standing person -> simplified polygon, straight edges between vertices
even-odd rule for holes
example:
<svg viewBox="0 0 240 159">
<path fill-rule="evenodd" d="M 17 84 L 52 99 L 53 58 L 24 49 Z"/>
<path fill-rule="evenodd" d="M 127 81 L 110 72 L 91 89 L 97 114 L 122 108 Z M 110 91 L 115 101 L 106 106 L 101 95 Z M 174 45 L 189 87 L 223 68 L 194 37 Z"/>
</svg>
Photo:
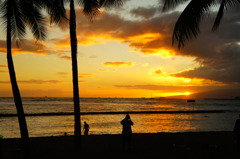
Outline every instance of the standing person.
<svg viewBox="0 0 240 159">
<path fill-rule="evenodd" d="M 83 126 L 84 135 L 87 136 L 90 128 L 89 124 L 86 123 L 86 121 L 84 121 L 84 128 Z"/>
<path fill-rule="evenodd" d="M 236 136 L 236 139 L 238 148 L 240 148 L 240 115 L 239 113 L 239 118 L 236 120 L 234 128 L 234 132 Z"/>
<path fill-rule="evenodd" d="M 133 123 L 131 119 L 129 114 L 127 114 L 125 118 L 120 122 L 122 125 L 122 147 L 124 152 L 125 148 L 126 142 L 127 144 L 129 152 L 131 149 L 132 131 L 131 126 L 133 126 Z"/>
</svg>

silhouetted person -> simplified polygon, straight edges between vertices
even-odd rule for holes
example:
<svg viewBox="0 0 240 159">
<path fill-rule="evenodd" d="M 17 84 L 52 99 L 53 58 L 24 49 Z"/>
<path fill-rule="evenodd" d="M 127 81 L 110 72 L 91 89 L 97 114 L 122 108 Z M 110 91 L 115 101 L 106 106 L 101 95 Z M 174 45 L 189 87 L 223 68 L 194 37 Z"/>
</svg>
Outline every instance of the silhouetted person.
<svg viewBox="0 0 240 159">
<path fill-rule="evenodd" d="M 126 143 L 128 147 L 127 147 L 130 152 L 131 148 L 131 144 L 132 136 L 132 131 L 131 126 L 133 126 L 133 123 L 131 119 L 129 114 L 127 114 L 125 118 L 120 122 L 122 125 L 122 148 L 124 152 L 125 149 Z"/>
<path fill-rule="evenodd" d="M 88 124 L 87 125 L 86 121 L 84 121 L 84 128 L 83 126 L 84 135 L 86 135 L 87 136 L 90 128 Z"/>
<path fill-rule="evenodd" d="M 236 139 L 238 148 L 240 148 L 240 115 L 239 113 L 239 118 L 236 120 L 234 128 L 234 132 L 236 136 Z"/>
</svg>

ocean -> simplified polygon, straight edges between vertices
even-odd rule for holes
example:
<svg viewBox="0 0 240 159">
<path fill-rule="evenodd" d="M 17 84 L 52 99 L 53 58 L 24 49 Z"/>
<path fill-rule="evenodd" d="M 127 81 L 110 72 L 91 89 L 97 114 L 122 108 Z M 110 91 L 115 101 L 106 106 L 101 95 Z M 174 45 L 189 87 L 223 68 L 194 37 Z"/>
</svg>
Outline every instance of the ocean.
<svg viewBox="0 0 240 159">
<path fill-rule="evenodd" d="M 189 102 L 185 99 L 152 98 L 81 98 L 80 102 L 82 115 L 81 116 L 81 125 L 85 120 L 90 126 L 90 134 L 121 134 L 122 127 L 120 121 L 124 118 L 126 113 L 129 112 L 134 125 L 132 128 L 133 133 L 138 133 L 185 132 L 227 131 L 232 131 L 236 120 L 240 113 L 240 100 L 206 99 L 198 99 L 193 102 Z M 36 98 L 26 98 L 22 98 L 28 126 L 29 136 L 32 137 L 55 136 L 63 135 L 66 133 L 69 135 L 73 135 L 74 127 L 73 114 L 73 103 L 72 98 L 56 98 L 50 97 Z M 4 136 L 4 138 L 19 138 L 20 136 L 18 121 L 16 114 L 16 110 L 13 98 L 6 98 L 2 97 L 0 100 L 0 135 Z"/>
</svg>

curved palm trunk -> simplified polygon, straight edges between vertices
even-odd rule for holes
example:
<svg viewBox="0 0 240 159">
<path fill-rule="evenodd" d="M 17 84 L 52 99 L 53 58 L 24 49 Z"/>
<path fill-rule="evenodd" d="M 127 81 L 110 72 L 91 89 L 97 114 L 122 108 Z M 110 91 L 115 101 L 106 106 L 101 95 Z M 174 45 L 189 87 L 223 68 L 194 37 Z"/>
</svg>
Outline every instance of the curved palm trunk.
<svg viewBox="0 0 240 159">
<path fill-rule="evenodd" d="M 7 59 L 9 72 L 12 89 L 14 100 L 16 106 L 18 118 L 20 130 L 22 142 L 23 142 L 23 148 L 25 152 L 28 152 L 30 150 L 29 143 L 29 138 L 27 125 L 26 121 L 23 107 L 20 93 L 17 82 L 15 72 L 12 56 L 12 52 L 11 47 L 12 47 L 11 38 L 11 19 L 9 15 L 8 14 L 7 27 Z"/>
<path fill-rule="evenodd" d="M 70 3 L 70 33 L 71 47 L 72 65 L 72 73 L 73 87 L 73 91 L 74 109 L 74 129 L 75 143 L 75 147 L 78 148 L 80 147 L 81 139 L 81 131 L 80 112 L 80 102 L 79 95 L 78 76 L 78 72 L 77 53 L 77 45 L 76 26 L 76 17 L 74 4 L 74 0 L 71 0 Z"/>
</svg>

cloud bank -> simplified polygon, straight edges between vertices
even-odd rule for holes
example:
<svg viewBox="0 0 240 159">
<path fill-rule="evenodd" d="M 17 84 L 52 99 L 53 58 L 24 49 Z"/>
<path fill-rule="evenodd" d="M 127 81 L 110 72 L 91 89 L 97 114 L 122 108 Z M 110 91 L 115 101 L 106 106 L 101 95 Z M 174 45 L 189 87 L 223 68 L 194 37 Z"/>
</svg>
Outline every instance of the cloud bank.
<svg viewBox="0 0 240 159">
<path fill-rule="evenodd" d="M 197 78 L 216 81 L 226 83 L 239 83 L 240 79 L 240 71 L 239 67 L 240 63 L 240 12 L 239 13 L 240 6 L 237 6 L 225 13 L 224 17 L 219 29 L 215 32 L 211 32 L 211 25 L 213 22 L 216 14 L 214 13 L 202 22 L 201 29 L 201 33 L 197 38 L 186 44 L 185 48 L 179 50 L 176 46 L 172 47 L 172 33 L 175 23 L 181 12 L 176 11 L 172 12 L 162 13 L 159 8 L 163 5 L 159 2 L 159 6 L 145 7 L 137 7 L 129 11 L 129 15 L 136 18 L 124 18 L 124 16 L 119 14 L 111 14 L 103 11 L 100 16 L 97 17 L 93 23 L 89 22 L 86 17 L 82 16 L 81 9 L 77 10 L 78 13 L 77 24 L 78 44 L 83 45 L 88 45 L 99 44 L 107 41 L 108 40 L 115 40 L 122 43 L 126 43 L 135 51 L 147 55 L 159 54 L 163 56 L 185 56 L 195 58 L 195 62 L 199 64 L 199 67 L 189 70 L 183 71 L 179 73 L 172 74 L 170 76 L 192 78 Z M 21 48 L 13 47 L 14 52 L 23 53 L 34 53 L 41 54 L 64 53 L 64 48 L 69 46 L 69 40 L 67 36 L 62 39 L 53 39 L 49 41 L 56 46 L 56 50 L 52 50 L 46 46 L 36 47 L 35 42 L 31 40 L 24 42 Z M 134 63 L 114 62 L 105 62 L 104 66 L 130 66 Z M 5 42 L 0 40 L 0 52 L 5 52 Z M 71 57 L 62 55 L 61 58 L 70 60 Z M 161 74 L 161 70 L 156 70 L 156 73 Z"/>
<path fill-rule="evenodd" d="M 89 43 L 96 44 L 100 41 L 99 38 L 107 40 L 110 39 L 119 41 L 122 43 L 127 43 L 136 51 L 146 55 L 157 54 L 164 56 L 169 56 L 171 55 L 193 57 L 200 67 L 179 73 L 173 74 L 171 75 L 176 77 L 197 78 L 211 80 L 226 83 L 239 83 L 240 79 L 240 70 L 238 69 L 240 62 L 240 11 L 239 13 L 240 5 L 232 9 L 225 13 L 225 15 L 219 29 L 215 32 L 211 32 L 211 24 L 213 24 L 216 13 L 214 13 L 203 21 L 201 25 L 201 32 L 197 39 L 194 39 L 186 44 L 185 48 L 179 50 L 176 46 L 172 47 L 172 33 L 174 25 L 181 12 L 176 12 L 162 13 L 155 7 L 148 8 L 140 7 L 131 10 L 129 14 L 138 17 L 142 17 L 141 21 L 136 19 L 130 20 L 120 16 L 121 15 L 103 13 L 92 23 L 88 23 L 87 21 L 79 20 L 78 23 L 79 44 L 84 44 Z"/>
</svg>

